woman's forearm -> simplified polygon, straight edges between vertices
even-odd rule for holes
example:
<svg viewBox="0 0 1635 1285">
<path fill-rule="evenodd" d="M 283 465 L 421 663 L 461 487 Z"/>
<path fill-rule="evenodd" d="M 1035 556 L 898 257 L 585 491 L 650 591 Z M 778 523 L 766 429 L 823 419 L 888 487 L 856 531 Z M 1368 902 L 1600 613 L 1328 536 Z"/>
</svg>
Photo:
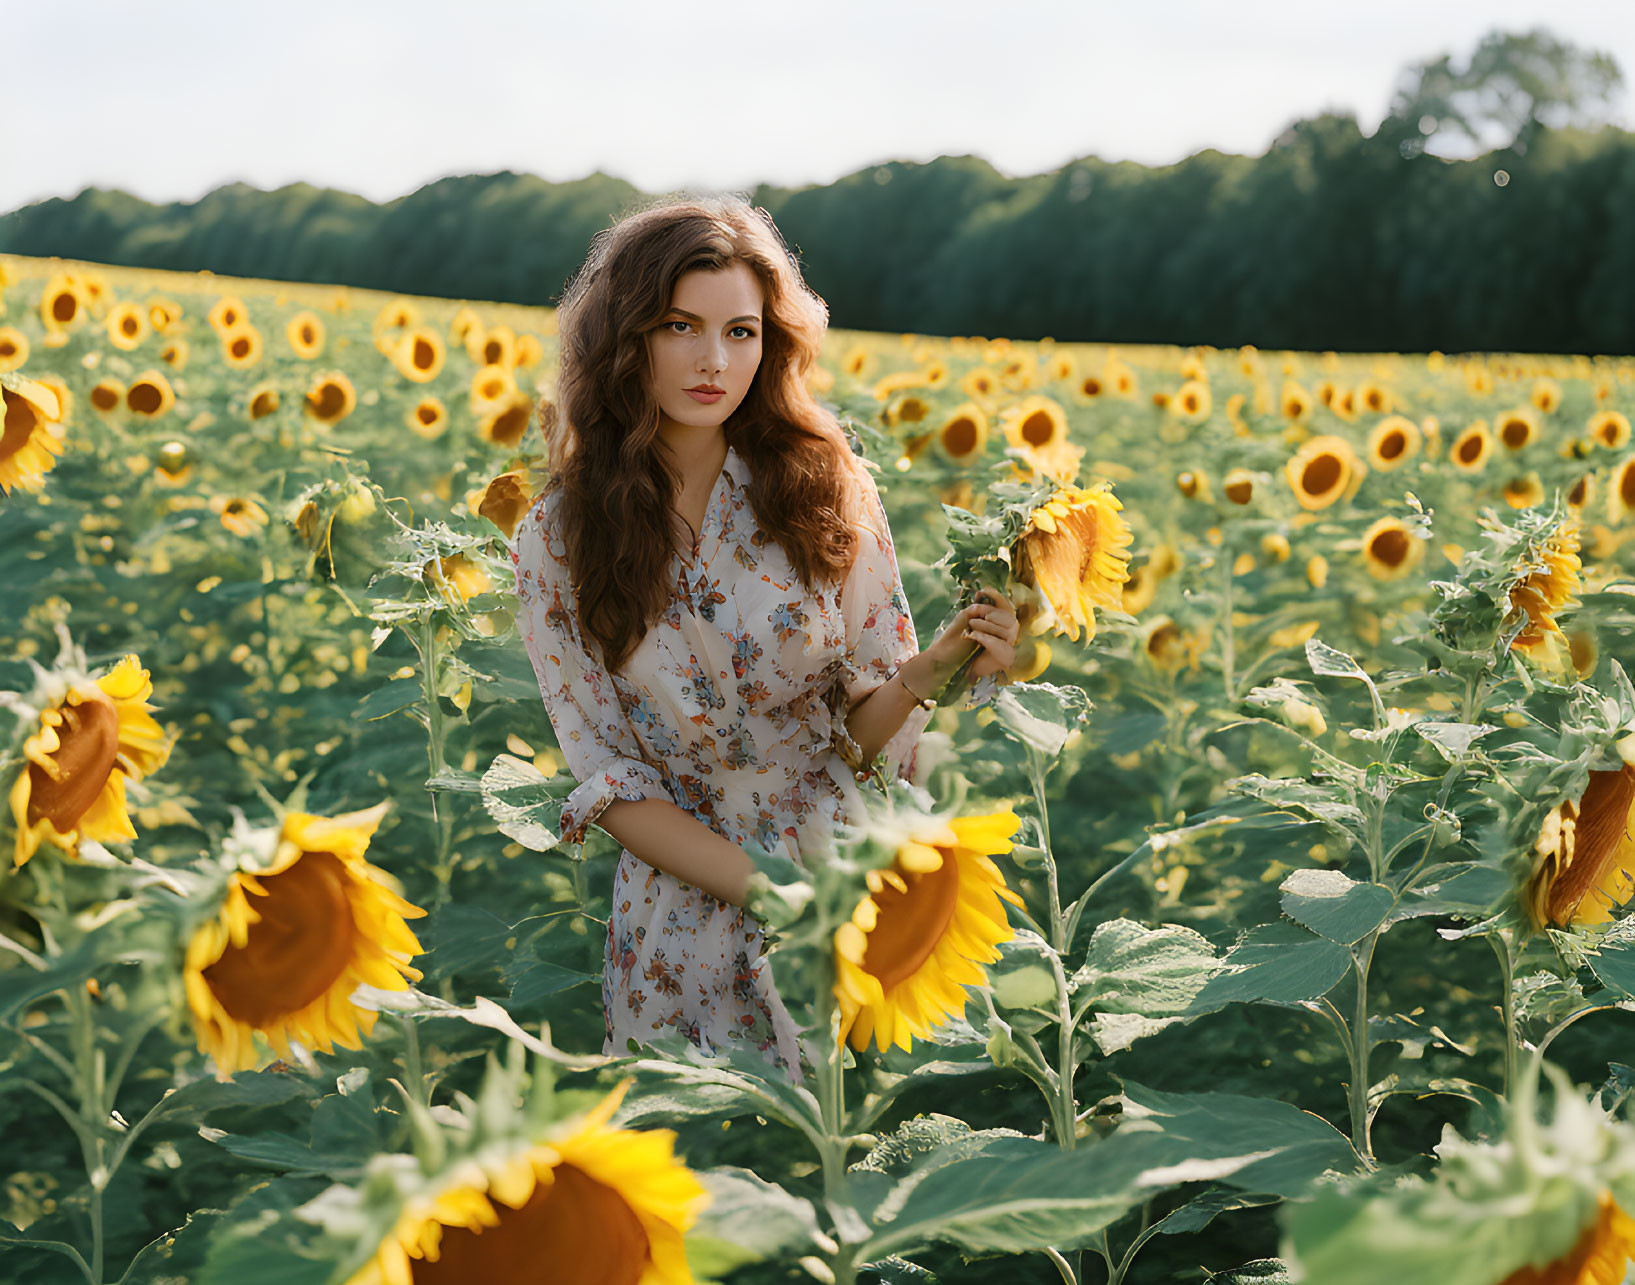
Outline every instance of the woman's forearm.
<svg viewBox="0 0 1635 1285">
<path fill-rule="evenodd" d="M 669 800 L 651 798 L 638 800 L 616 800 L 606 806 L 595 822 L 639 859 L 730 904 L 742 905 L 747 895 L 749 878 L 756 868 L 746 852 Z"/>
<path fill-rule="evenodd" d="M 846 715 L 846 729 L 861 749 L 864 763 L 869 763 L 901 728 L 906 718 L 916 708 L 920 698 L 929 696 L 946 677 L 933 660 L 922 651 L 900 666 L 885 683 L 869 692 Z"/>
</svg>

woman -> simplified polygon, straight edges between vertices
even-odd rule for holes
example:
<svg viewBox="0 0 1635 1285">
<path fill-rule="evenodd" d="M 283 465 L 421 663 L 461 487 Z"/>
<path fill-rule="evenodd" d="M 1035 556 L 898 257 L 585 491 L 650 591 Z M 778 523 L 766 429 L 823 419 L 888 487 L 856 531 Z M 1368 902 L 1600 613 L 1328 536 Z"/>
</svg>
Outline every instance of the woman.
<svg viewBox="0 0 1635 1285">
<path fill-rule="evenodd" d="M 806 388 L 827 326 L 827 307 L 808 290 L 769 216 L 737 199 L 670 201 L 627 216 L 599 235 L 558 309 L 561 362 L 554 417 L 547 417 L 550 483 L 512 537 L 520 627 L 559 744 L 578 783 L 561 811 L 562 840 L 579 843 L 593 821 L 619 841 L 603 981 L 607 1053 L 678 1030 L 707 1052 L 741 1039 L 801 1079 L 797 1031 L 773 987 L 759 924 L 742 909 L 753 864 L 739 844 L 749 841 L 797 860 L 844 821 L 861 820 L 861 770 L 883 751 L 886 770 L 913 779 L 915 743 L 932 715 L 920 704 L 979 642 L 968 709 L 992 698 L 999 673 L 1014 660 L 1017 616 L 1001 596 L 966 607 L 931 647 L 919 652 L 878 490 L 836 421 Z"/>
</svg>

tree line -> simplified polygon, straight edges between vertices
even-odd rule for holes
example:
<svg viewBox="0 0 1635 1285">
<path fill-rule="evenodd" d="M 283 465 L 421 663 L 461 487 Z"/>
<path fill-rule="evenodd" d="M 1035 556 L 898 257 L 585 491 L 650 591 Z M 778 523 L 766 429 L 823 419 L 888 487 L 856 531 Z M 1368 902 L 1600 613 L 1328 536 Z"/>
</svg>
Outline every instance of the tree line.
<svg viewBox="0 0 1635 1285">
<path fill-rule="evenodd" d="M 1348 113 L 1331 112 L 1290 124 L 1259 157 L 1203 151 L 1166 167 L 1083 158 L 1040 176 L 1009 177 L 974 155 L 872 165 L 824 186 L 758 186 L 746 194 L 775 218 L 836 327 L 949 335 L 1355 351 L 1635 352 L 1635 236 L 1635 134 L 1598 121 L 1592 108 L 1622 83 L 1616 64 L 1537 32 L 1488 35 L 1461 70 L 1446 55 L 1405 69 L 1389 114 L 1371 135 Z M 342 284 L 401 293 L 538 305 L 555 303 L 596 233 L 646 194 L 601 172 L 564 184 L 506 171 L 441 179 L 388 204 L 301 183 L 269 192 L 235 183 L 190 204 L 154 205 L 121 191 L 88 188 L 73 198 L 46 200 L 0 216 L 0 252 L 240 276 Z M 1454 136 L 1479 143 L 1494 126 L 1509 140 L 1464 160 L 1435 154 L 1436 143 Z"/>
</svg>

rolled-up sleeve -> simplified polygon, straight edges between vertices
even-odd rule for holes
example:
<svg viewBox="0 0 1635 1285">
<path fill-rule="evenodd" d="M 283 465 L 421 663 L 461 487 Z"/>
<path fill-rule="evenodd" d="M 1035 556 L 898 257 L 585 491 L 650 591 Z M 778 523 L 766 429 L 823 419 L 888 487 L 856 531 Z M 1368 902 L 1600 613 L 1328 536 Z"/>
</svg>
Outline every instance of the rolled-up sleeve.
<svg viewBox="0 0 1635 1285">
<path fill-rule="evenodd" d="M 550 492 L 519 522 L 509 547 L 515 571 L 519 630 L 537 677 L 541 695 L 561 751 L 578 786 L 569 795 L 560 814 L 561 841 L 581 843 L 587 827 L 615 800 L 673 799 L 660 769 L 646 758 L 601 659 L 600 645 L 582 635 L 568 574 L 565 550 L 553 539 L 549 524 L 557 496 Z"/>
<path fill-rule="evenodd" d="M 843 584 L 839 604 L 845 632 L 845 655 L 829 697 L 833 746 L 855 772 L 863 767 L 861 748 L 845 727 L 846 714 L 875 689 L 884 684 L 901 664 L 917 655 L 920 649 L 900 573 L 888 520 L 874 480 L 860 464 L 857 470 L 864 495 L 857 556 Z M 914 781 L 916 747 L 934 712 L 916 705 L 881 749 L 887 771 L 905 780 Z M 997 675 L 987 675 L 970 683 L 962 709 L 974 709 L 991 702 L 999 687 Z"/>
</svg>

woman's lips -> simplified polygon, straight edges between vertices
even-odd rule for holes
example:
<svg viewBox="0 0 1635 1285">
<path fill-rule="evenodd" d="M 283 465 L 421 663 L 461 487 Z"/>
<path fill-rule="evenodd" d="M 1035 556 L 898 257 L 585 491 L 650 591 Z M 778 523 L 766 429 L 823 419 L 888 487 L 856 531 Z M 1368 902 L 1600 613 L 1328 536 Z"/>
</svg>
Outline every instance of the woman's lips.
<svg viewBox="0 0 1635 1285">
<path fill-rule="evenodd" d="M 688 395 L 697 401 L 707 404 L 713 403 L 724 396 L 724 392 L 705 392 L 688 389 Z"/>
</svg>

